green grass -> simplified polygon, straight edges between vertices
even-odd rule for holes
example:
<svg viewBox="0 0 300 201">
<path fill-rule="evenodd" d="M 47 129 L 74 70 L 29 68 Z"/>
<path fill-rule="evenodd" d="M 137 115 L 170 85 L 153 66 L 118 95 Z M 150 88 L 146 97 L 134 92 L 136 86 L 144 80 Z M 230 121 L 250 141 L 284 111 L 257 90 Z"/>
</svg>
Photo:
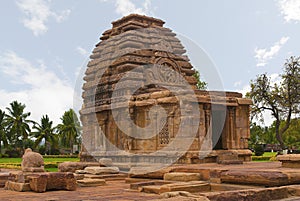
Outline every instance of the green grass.
<svg viewBox="0 0 300 201">
<path fill-rule="evenodd" d="M 265 152 L 263 155 L 263 156 L 272 157 L 276 155 L 278 153 L 274 152 Z"/>
<path fill-rule="evenodd" d="M 71 161 L 72 162 L 77 162 L 81 159 L 77 158 L 44 158 L 45 166 L 46 167 L 45 170 L 51 172 L 57 172 L 58 170 L 57 166 L 59 163 Z M 21 167 L 22 158 L 0 158 L 0 168 L 13 168 L 20 169 Z M 48 169 L 47 167 L 48 164 Z"/>
<path fill-rule="evenodd" d="M 45 168 L 45 171 L 50 172 L 58 172 L 58 168 Z"/>
<path fill-rule="evenodd" d="M 266 152 L 261 156 L 255 156 L 253 153 L 252 157 L 252 161 L 257 162 L 268 162 L 275 159 L 273 158 L 276 156 L 276 152 Z"/>
</svg>

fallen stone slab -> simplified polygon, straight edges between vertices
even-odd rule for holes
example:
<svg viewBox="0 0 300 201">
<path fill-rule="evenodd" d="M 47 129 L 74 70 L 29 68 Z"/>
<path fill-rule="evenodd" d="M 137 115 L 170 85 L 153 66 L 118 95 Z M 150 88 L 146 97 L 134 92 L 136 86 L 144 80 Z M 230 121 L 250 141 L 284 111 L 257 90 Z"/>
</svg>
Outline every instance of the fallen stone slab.
<svg viewBox="0 0 300 201">
<path fill-rule="evenodd" d="M 172 172 L 176 172 L 193 173 L 199 173 L 201 175 L 201 179 L 199 180 L 209 180 L 210 178 L 210 171 L 209 169 L 205 169 L 198 167 L 175 167 L 170 171 Z"/>
<path fill-rule="evenodd" d="M 161 195 L 166 198 L 175 198 L 173 197 L 180 198 L 195 198 L 190 200 L 201 201 L 199 200 L 204 201 L 209 201 L 209 199 L 203 196 L 198 196 L 185 191 L 174 191 L 176 192 L 172 192 L 162 193 Z"/>
<path fill-rule="evenodd" d="M 290 183 L 287 175 L 282 173 L 283 172 L 275 171 L 256 171 L 234 170 L 231 170 L 221 173 L 221 182 L 224 183 L 245 184 L 256 185 L 269 186 L 267 187 L 286 185 Z"/>
<path fill-rule="evenodd" d="M 88 174 L 92 174 L 96 175 L 103 174 L 115 174 L 119 173 L 119 168 L 117 167 L 87 167 L 83 170 Z"/>
<path fill-rule="evenodd" d="M 197 181 L 201 180 L 201 174 L 199 173 L 189 173 L 175 172 L 171 172 L 173 173 L 168 173 L 164 174 L 164 180 L 177 181 L 181 181 L 185 182 L 192 181 Z"/>
<path fill-rule="evenodd" d="M 192 181 L 194 182 L 183 182 L 171 184 L 166 184 L 161 186 L 160 190 L 160 194 L 165 192 L 180 191 L 186 191 L 191 193 L 200 192 L 210 191 L 210 187 L 209 183 L 205 182 L 197 181 L 198 182 Z"/>
<path fill-rule="evenodd" d="M 105 185 L 106 181 L 103 179 L 84 179 L 82 180 L 77 180 L 77 184 L 82 187 L 89 187 L 100 186 Z"/>
<path fill-rule="evenodd" d="M 125 180 L 123 179 L 127 178 L 127 174 L 122 174 L 118 173 L 120 174 L 104 174 L 100 175 L 102 174 L 98 175 L 88 174 L 84 174 L 84 178 L 91 179 L 105 179 L 106 181 L 121 180 Z"/>
<path fill-rule="evenodd" d="M 152 181 L 147 181 L 135 183 L 131 183 L 130 185 L 130 189 L 137 190 L 142 187 L 148 186 L 152 186 L 155 185 L 160 186 L 165 184 L 176 183 L 172 181 L 156 180 L 150 180 Z"/>
<path fill-rule="evenodd" d="M 175 196 L 177 197 L 164 198 L 158 199 L 154 199 L 150 201 L 208 201 L 210 200 L 205 197 L 201 196 L 197 197 L 199 198 L 188 197 L 180 196 Z"/>
<path fill-rule="evenodd" d="M 206 182 L 198 181 L 197 182 L 193 181 L 194 182 L 180 182 L 168 184 L 158 185 L 153 185 L 143 186 L 139 188 L 141 192 L 151 193 L 160 194 L 168 192 L 179 191 L 184 191 L 192 193 L 206 192 L 210 191 L 210 184 Z"/>
<path fill-rule="evenodd" d="M 93 167 L 97 166 L 99 167 L 101 166 L 99 162 L 63 162 L 58 165 L 58 170 L 61 172 L 70 172 L 75 173 L 76 170 L 82 170 L 87 167 L 93 166 Z"/>
<path fill-rule="evenodd" d="M 9 190 L 21 192 L 31 191 L 30 184 L 28 183 L 20 183 L 12 181 L 7 181 L 4 188 L 5 190 Z"/>
<path fill-rule="evenodd" d="M 128 184 L 143 182 L 147 182 L 152 181 L 152 179 L 146 178 L 133 178 L 127 177 L 129 178 L 125 178 L 125 183 L 130 183 Z"/>
<path fill-rule="evenodd" d="M 244 190 L 226 191 L 218 192 L 204 193 L 200 195 L 206 196 L 209 200 L 214 201 L 220 200 L 223 201 L 229 201 L 238 200 L 236 201 L 243 200 L 260 201 L 273 200 L 277 200 L 287 198 L 291 197 L 290 196 L 289 192 L 287 187 L 275 187 L 271 188 L 261 188 Z"/>
<path fill-rule="evenodd" d="M 159 179 L 163 179 L 164 174 L 168 173 L 174 168 L 170 167 L 167 167 L 161 168 L 154 166 L 153 167 L 149 166 L 147 167 L 132 167 L 129 172 L 129 177 L 136 178 L 142 178 Z"/>
</svg>

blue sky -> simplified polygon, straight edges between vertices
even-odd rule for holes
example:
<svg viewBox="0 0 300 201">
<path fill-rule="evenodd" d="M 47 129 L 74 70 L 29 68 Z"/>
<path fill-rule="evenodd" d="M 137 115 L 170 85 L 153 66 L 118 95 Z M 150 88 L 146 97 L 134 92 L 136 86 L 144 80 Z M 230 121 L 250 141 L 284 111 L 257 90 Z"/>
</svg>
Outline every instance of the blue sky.
<svg viewBox="0 0 300 201">
<path fill-rule="evenodd" d="M 89 55 L 103 32 L 111 27 L 111 22 L 131 13 L 137 13 L 144 14 L 159 18 L 166 22 L 165 26 L 193 41 L 206 52 L 214 63 L 223 82 L 224 90 L 246 92 L 249 88 L 249 82 L 258 74 L 266 72 L 276 81 L 286 58 L 292 55 L 299 56 L 300 16 L 300 0 L 191 0 L 187 1 L 177 0 L 66 0 L 2 0 L 0 4 L 1 22 L 0 40 L 0 108 L 4 110 L 14 99 L 26 104 L 27 110 L 32 112 L 32 118 L 38 122 L 42 115 L 47 114 L 57 123 L 65 110 L 73 106 L 74 91 L 78 91 L 79 84 L 75 87 L 77 81 L 82 79 L 80 72 L 83 72 Z M 205 66 L 197 67 L 201 71 Z"/>
</svg>

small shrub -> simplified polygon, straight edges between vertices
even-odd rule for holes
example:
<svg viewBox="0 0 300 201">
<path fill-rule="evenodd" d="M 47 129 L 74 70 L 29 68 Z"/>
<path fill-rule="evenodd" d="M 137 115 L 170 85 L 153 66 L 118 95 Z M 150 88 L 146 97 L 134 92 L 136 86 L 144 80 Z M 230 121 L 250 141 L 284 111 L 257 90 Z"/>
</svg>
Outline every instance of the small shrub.
<svg viewBox="0 0 300 201">
<path fill-rule="evenodd" d="M 270 156 L 252 156 L 252 161 L 268 161 L 272 158 Z"/>
<path fill-rule="evenodd" d="M 255 157 L 256 156 L 262 156 L 264 153 L 264 149 L 262 145 L 258 144 L 256 144 L 254 148 Z"/>
<path fill-rule="evenodd" d="M 58 164 L 56 163 L 45 163 L 44 166 L 44 168 L 58 168 Z"/>
</svg>

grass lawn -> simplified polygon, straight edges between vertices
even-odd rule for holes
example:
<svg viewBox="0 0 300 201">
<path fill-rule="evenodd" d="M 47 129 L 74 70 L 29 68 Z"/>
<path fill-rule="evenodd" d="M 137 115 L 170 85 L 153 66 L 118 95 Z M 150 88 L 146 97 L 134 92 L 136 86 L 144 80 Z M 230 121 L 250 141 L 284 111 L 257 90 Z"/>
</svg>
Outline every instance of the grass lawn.
<svg viewBox="0 0 300 201">
<path fill-rule="evenodd" d="M 272 157 L 276 155 L 278 153 L 274 152 L 265 152 L 263 155 L 263 156 Z"/>
<path fill-rule="evenodd" d="M 21 163 L 22 159 L 23 158 L 0 158 L 0 168 L 20 168 Z M 45 165 L 46 164 L 52 164 L 57 166 L 58 163 L 70 161 L 73 162 L 78 162 L 79 160 L 79 158 L 44 158 Z M 46 171 L 52 172 L 56 172 L 59 170 L 55 167 L 51 167 L 49 168 L 45 168 Z"/>
</svg>

